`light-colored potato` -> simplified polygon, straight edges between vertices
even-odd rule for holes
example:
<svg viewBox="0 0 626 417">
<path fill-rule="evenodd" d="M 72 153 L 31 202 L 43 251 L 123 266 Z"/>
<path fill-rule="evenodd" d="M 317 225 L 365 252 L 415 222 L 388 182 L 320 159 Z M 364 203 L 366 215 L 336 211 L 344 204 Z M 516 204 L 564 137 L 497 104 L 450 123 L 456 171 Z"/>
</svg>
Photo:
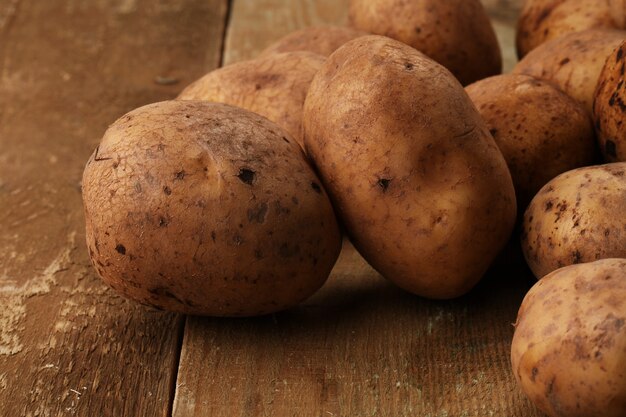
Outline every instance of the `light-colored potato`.
<svg viewBox="0 0 626 417">
<path fill-rule="evenodd" d="M 265 57 L 233 64 L 213 71 L 193 83 L 183 90 L 177 99 L 184 100 L 198 100 L 224 103 L 243 108 L 261 115 L 276 123 L 288 132 L 302 145 L 302 109 L 309 86 L 314 76 L 326 59 L 322 56 L 309 52 L 287 52 L 289 53 L 272 54 Z"/>
<path fill-rule="evenodd" d="M 498 74 L 502 71 L 502 58 L 497 39 L 485 9 L 479 0 L 415 0 L 411 1 L 401 0 L 350 0 L 349 20 L 353 26 L 370 33 L 387 36 L 403 42 L 419 50 L 447 68 L 465 85 L 486 77 Z"/>
<path fill-rule="evenodd" d="M 521 60 L 514 69 L 513 73 L 524 74 L 546 80 L 554 84 L 567 94 L 584 104 L 588 112 L 592 113 L 593 98 L 596 86 L 602 69 L 607 58 L 621 43 L 626 37 L 626 31 L 610 30 L 589 30 L 569 34 L 544 43 L 532 51 Z"/>
<path fill-rule="evenodd" d="M 522 57 L 535 48 L 545 42 L 573 32 L 578 32 L 590 29 L 626 29 L 626 12 L 624 0 L 525 0 L 518 23 L 516 40 L 518 56 Z"/>
<path fill-rule="evenodd" d="M 331 55 L 313 81 L 306 100 L 304 114 L 305 144 L 355 246 L 369 263 L 387 278 L 408 291 L 431 298 L 451 298 L 465 293 L 477 283 L 511 234 L 516 214 L 514 189 L 506 163 L 482 120 L 459 82 L 443 67 L 411 47 L 389 38 L 378 36 L 365 36 L 349 42 Z"/>
<path fill-rule="evenodd" d="M 259 56 L 265 56 L 270 54 L 297 51 L 308 51 L 327 57 L 343 44 L 358 37 L 366 35 L 367 33 L 353 28 L 340 26 L 323 25 L 319 26 L 310 27 L 290 33 L 272 44 L 263 51 Z"/>
<path fill-rule="evenodd" d="M 591 165 L 595 162 L 596 150 L 594 131 L 590 117 L 582 105 L 547 82 L 523 75 L 508 74 L 488 78 L 468 86 L 466 90 L 489 128 L 506 160 L 512 176 L 516 191 L 518 206 L 522 213 L 535 195 L 546 183 L 559 174 L 583 166 Z"/>
<path fill-rule="evenodd" d="M 528 264 L 538 279 L 553 271 L 564 266 L 615 257 L 626 257 L 626 163 L 615 163 L 605 165 L 581 168 L 562 174 L 546 184 L 533 200 L 525 213 L 522 232 L 522 247 Z"/>
<path fill-rule="evenodd" d="M 555 271 L 538 282 L 526 296 L 519 311 L 511 352 L 512 368 L 519 385 L 536 406 L 551 417 L 622 417 L 626 415 L 626 259 L 607 259 L 591 263 L 569 266 Z"/>
<path fill-rule="evenodd" d="M 262 117 L 248 111 L 222 104 L 190 101 L 169 101 L 144 106 L 127 114 L 110 126 L 86 167 L 83 178 L 83 192 L 88 247 L 92 261 L 101 278 L 121 294 L 145 304 L 172 311 L 211 316 L 248 316 L 273 312 L 293 306 L 308 297 L 325 282 L 339 253 L 341 240 L 333 210 L 322 186 L 298 145 L 279 127 Z"/>
<path fill-rule="evenodd" d="M 608 59 L 600 76 L 594 99 L 594 121 L 600 147 L 605 159 L 609 162 L 626 161 L 626 115 L 626 97 L 625 74 L 626 58 L 624 54 L 626 47 L 626 41 L 618 47 Z"/>
</svg>

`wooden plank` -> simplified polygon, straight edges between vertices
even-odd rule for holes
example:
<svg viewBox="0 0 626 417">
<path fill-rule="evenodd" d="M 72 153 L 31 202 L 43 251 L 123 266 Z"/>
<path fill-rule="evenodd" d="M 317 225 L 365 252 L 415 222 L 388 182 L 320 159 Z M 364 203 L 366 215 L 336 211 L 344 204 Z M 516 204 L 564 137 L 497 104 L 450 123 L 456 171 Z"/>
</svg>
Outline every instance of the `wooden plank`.
<svg viewBox="0 0 626 417">
<path fill-rule="evenodd" d="M 219 64 L 227 0 L 177 0 L 168 2 L 147 0 L 61 0 L 57 1 L 11 0 L 0 3 L 0 234 L 0 416 L 59 416 L 63 415 L 168 416 L 184 318 L 150 310 L 119 298 L 99 281 L 90 266 L 85 245 L 80 182 L 84 164 L 110 122 L 138 105 L 174 97 L 182 86 Z"/>
<path fill-rule="evenodd" d="M 316 295 L 299 307 L 283 313 L 261 318 L 231 320 L 188 317 L 181 356 L 173 416 L 305 416 L 487 416 L 532 417 L 540 415 L 523 396 L 515 384 L 509 363 L 509 350 L 517 308 L 534 279 L 521 265 L 494 272 L 468 296 L 449 302 L 427 301 L 403 292 L 384 280 L 347 243 L 329 281 Z M 347 1 L 267 0 L 234 0 L 224 56 L 226 63 L 251 58 L 271 42 L 289 32 L 311 24 L 344 22 Z M 513 52 L 514 12 L 504 8 L 518 8 L 515 0 L 484 0 L 493 17 L 497 18 L 495 25 L 504 48 Z M 505 69 L 513 65 L 514 55 L 506 54 Z"/>
</svg>

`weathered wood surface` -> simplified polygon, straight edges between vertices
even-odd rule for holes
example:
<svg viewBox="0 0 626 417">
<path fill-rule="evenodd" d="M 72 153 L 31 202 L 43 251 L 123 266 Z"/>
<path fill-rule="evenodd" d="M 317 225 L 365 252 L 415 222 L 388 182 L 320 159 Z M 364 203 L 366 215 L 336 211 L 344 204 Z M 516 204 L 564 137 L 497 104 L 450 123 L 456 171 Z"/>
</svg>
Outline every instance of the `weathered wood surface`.
<svg viewBox="0 0 626 417">
<path fill-rule="evenodd" d="M 219 63 L 227 0 L 178 0 L 174 1 L 130 0 L 2 0 L 0 6 L 0 226 L 0 416 L 164 416 L 169 415 L 184 317 L 152 311 L 123 300 L 102 284 L 90 267 L 85 246 L 80 184 L 83 166 L 108 124 L 133 107 L 175 96 L 181 87 Z"/>
<path fill-rule="evenodd" d="M 228 417 L 233 416 L 446 416 L 471 417 L 486 416 L 533 417 L 540 416 L 521 394 L 510 371 L 509 352 L 515 317 L 521 299 L 533 281 L 528 272 L 519 265 L 492 272 L 489 278 L 467 297 L 449 302 L 428 301 L 404 293 L 385 281 L 347 244 L 329 281 L 321 291 L 301 306 L 290 311 L 262 318 L 230 320 L 187 317 L 173 412 L 175 417 L 200 416 Z M 272 41 L 291 31 L 312 24 L 345 22 L 347 1 L 267 0 L 234 0 L 224 53 L 224 63 L 252 58 Z M 515 3 L 501 0 L 485 2 L 493 15 L 500 40 L 510 53 L 505 53 L 505 70 L 514 66 L 512 19 Z"/>
</svg>

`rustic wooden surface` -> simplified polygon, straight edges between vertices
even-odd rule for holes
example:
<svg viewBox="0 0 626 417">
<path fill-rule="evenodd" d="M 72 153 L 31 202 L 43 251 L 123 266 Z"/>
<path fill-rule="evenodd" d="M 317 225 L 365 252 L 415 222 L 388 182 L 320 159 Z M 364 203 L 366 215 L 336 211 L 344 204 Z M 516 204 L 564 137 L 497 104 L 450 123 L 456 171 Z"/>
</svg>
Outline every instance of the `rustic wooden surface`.
<svg viewBox="0 0 626 417">
<path fill-rule="evenodd" d="M 68 415 L 149 416 L 483 416 L 534 417 L 539 415 L 521 395 L 509 371 L 508 352 L 517 307 L 532 281 L 520 265 L 494 271 L 470 295 L 451 302 L 434 302 L 407 295 L 382 279 L 347 245 L 328 284 L 306 304 L 285 313 L 255 319 L 221 320 L 184 317 L 152 311 L 124 300 L 102 285 L 91 268 L 86 254 L 79 183 L 84 163 L 109 123 L 133 107 L 175 96 L 183 86 L 219 64 L 251 58 L 273 40 L 293 30 L 317 23 L 344 23 L 346 0 L 90 0 L 0 0 L 0 291 L 0 416 L 63 416 Z M 513 67 L 513 23 L 519 0 L 485 0 L 505 50 L 505 70 Z"/>
</svg>

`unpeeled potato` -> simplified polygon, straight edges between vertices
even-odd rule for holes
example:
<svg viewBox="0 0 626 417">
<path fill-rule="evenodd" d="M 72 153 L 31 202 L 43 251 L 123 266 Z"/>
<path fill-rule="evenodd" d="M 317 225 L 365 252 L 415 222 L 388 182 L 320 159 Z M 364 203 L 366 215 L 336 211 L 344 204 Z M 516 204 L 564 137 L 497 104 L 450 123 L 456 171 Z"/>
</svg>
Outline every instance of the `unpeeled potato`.
<svg viewBox="0 0 626 417">
<path fill-rule="evenodd" d="M 197 100 L 224 103 L 243 108 L 261 115 L 276 123 L 292 135 L 302 147 L 302 111 L 307 92 L 312 79 L 326 58 L 313 53 L 300 51 L 272 54 L 256 59 L 232 64 L 210 72 L 184 89 L 177 98 L 181 100 Z"/>
<path fill-rule="evenodd" d="M 549 83 L 525 75 L 507 74 L 484 79 L 465 88 L 487 124 L 506 160 L 512 176 L 516 191 L 518 206 L 522 213 L 540 188 L 557 175 L 575 168 L 594 164 L 597 155 L 594 131 L 590 116 L 582 105 Z"/>
<path fill-rule="evenodd" d="M 588 112 L 592 112 L 594 94 L 599 77 L 607 58 L 626 38 L 626 31 L 612 30 L 588 30 L 580 32 L 571 33 L 544 43 L 525 56 L 516 66 L 513 71 L 515 73 L 528 75 L 551 82 L 567 94 L 584 104 Z"/>
<path fill-rule="evenodd" d="M 624 83 L 626 79 L 625 74 L 626 58 L 624 54 L 626 47 L 625 41 L 611 54 L 606 63 L 599 78 L 598 86 L 595 94 L 593 114 L 599 143 L 605 159 L 610 162 L 626 161 L 626 87 Z"/>
<path fill-rule="evenodd" d="M 532 201 L 525 214 L 522 229 L 522 246 L 527 262 L 538 279 L 557 269 L 568 265 L 593 261 L 606 258 L 622 257 L 626 258 L 626 163 L 614 163 L 576 169 L 560 175 L 545 185 Z"/>
<path fill-rule="evenodd" d="M 497 39 L 489 18 L 480 0 L 415 0 L 411 1 L 401 0 L 350 0 L 349 23 L 358 29 L 371 33 L 391 37 L 415 48 L 449 69 L 464 85 L 500 73 L 502 69 L 502 58 Z"/>
<path fill-rule="evenodd" d="M 622 417 L 626 415 L 626 259 L 607 259 L 590 263 L 569 266 L 553 272 L 542 279 L 529 291 L 520 307 L 511 349 L 511 357 L 513 372 L 523 391 L 538 408 L 551 417 Z"/>
<path fill-rule="evenodd" d="M 398 41 L 383 36 L 365 36 L 347 43 L 330 56 L 314 79 L 305 102 L 304 125 L 306 150 L 314 162 L 354 245 L 369 263 L 384 276 L 403 288 L 416 294 L 434 298 L 452 298 L 465 293 L 477 283 L 510 236 L 516 218 L 516 206 L 513 185 L 506 163 L 483 121 L 459 82 L 443 67 L 416 50 Z"/>
<path fill-rule="evenodd" d="M 578 32 L 590 29 L 626 29 L 626 12 L 624 0 L 525 0 L 518 22 L 516 42 L 519 58 L 523 57 L 529 52 L 545 42 L 573 32 Z"/>
<path fill-rule="evenodd" d="M 168 101 L 148 105 L 132 111 L 111 125 L 86 166 L 83 177 L 83 198 L 85 210 L 87 243 L 92 262 L 102 279 L 118 292 L 136 301 L 162 309 L 190 314 L 217 316 L 248 316 L 270 313 L 294 306 L 312 294 L 325 282 L 340 251 L 341 237 L 332 207 L 322 185 L 299 146 L 277 125 L 254 113 L 228 105 L 194 101 Z"/>
</svg>

